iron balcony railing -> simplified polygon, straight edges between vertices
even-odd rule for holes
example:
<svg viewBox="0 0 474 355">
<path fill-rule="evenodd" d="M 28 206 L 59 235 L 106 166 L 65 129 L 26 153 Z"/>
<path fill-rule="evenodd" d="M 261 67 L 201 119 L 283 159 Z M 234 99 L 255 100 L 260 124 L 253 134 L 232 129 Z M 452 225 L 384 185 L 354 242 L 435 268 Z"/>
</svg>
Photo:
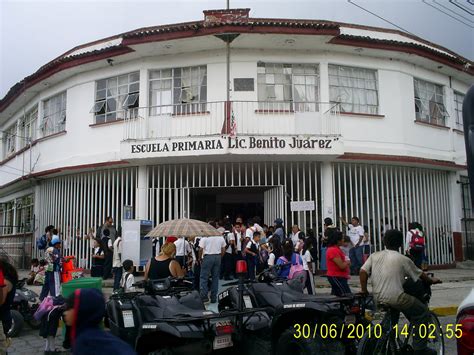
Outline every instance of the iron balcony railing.
<svg viewBox="0 0 474 355">
<path fill-rule="evenodd" d="M 340 128 L 339 105 L 333 103 L 311 102 L 266 102 L 244 101 L 219 101 L 215 102 L 192 103 L 135 108 L 128 111 L 125 116 L 124 135 L 124 140 L 145 140 L 161 138 L 222 135 L 275 135 L 340 136 Z"/>
</svg>

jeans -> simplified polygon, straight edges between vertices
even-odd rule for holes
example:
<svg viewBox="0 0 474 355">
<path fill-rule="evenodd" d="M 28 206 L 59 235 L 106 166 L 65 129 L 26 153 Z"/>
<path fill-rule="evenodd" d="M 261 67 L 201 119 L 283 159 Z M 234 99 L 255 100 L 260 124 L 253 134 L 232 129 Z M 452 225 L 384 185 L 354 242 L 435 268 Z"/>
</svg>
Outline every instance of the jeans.
<svg viewBox="0 0 474 355">
<path fill-rule="evenodd" d="M 225 253 L 223 257 L 223 265 L 224 269 L 223 271 L 223 275 L 225 279 L 229 279 L 230 275 L 233 275 L 234 273 L 233 267 L 234 263 L 234 255 L 235 254 Z"/>
<path fill-rule="evenodd" d="M 425 324 L 428 328 L 428 325 L 430 318 L 429 310 L 426 304 L 423 303 L 415 297 L 405 293 L 402 293 L 394 304 L 390 304 L 391 307 L 397 310 L 402 312 L 410 321 L 414 327 L 413 335 L 413 350 L 424 350 L 427 346 L 428 337 L 422 337 L 416 336 L 420 333 L 418 329 L 421 324 Z"/>
<path fill-rule="evenodd" d="M 200 295 L 202 299 L 208 298 L 208 279 L 211 274 L 212 279 L 211 290 L 211 302 L 215 302 L 217 299 L 218 287 L 219 277 L 221 262 L 221 258 L 222 258 L 220 254 L 215 254 L 211 255 L 205 255 L 203 259 L 201 267 L 200 284 Z"/>
<path fill-rule="evenodd" d="M 113 257 L 112 252 L 108 252 L 105 257 L 105 259 L 103 269 L 103 279 L 105 280 L 111 277 L 112 265 L 113 261 Z"/>
<path fill-rule="evenodd" d="M 328 280 L 331 285 L 332 289 L 332 290 L 331 294 L 334 295 L 339 296 L 343 296 L 346 294 L 350 294 L 351 292 L 350 287 L 349 289 L 348 281 L 346 278 L 342 277 L 332 276 L 327 276 Z"/>
<path fill-rule="evenodd" d="M 196 290 L 200 290 L 200 281 L 201 269 L 201 265 L 200 263 L 196 263 L 194 266 L 193 273 L 194 274 L 193 287 Z"/>
<path fill-rule="evenodd" d="M 364 246 L 360 246 L 356 247 L 350 248 L 349 255 L 351 263 L 350 270 L 351 268 L 351 274 L 357 274 L 359 271 L 363 263 L 363 260 Z"/>
<path fill-rule="evenodd" d="M 49 295 L 47 294 L 51 294 L 51 296 L 55 297 L 59 295 L 59 283 L 60 285 L 59 276 L 59 272 L 47 271 L 45 274 L 45 279 L 41 292 L 40 297 L 39 297 L 41 301 Z"/>
<path fill-rule="evenodd" d="M 114 282 L 113 289 L 113 290 L 117 290 L 120 288 L 120 284 L 123 272 L 123 268 L 121 267 L 113 267 Z"/>
</svg>

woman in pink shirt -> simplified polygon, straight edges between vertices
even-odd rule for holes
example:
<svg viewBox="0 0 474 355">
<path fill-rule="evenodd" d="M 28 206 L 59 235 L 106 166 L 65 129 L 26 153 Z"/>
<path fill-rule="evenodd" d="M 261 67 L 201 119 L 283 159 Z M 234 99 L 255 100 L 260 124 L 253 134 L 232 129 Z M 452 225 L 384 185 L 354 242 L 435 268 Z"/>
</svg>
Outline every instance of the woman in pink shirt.
<svg viewBox="0 0 474 355">
<path fill-rule="evenodd" d="M 328 234 L 328 248 L 326 253 L 327 275 L 328 280 L 332 288 L 332 294 L 338 296 L 343 296 L 351 293 L 348 283 L 350 268 L 350 261 L 339 247 L 343 244 L 343 235 L 340 231 L 334 230 Z"/>
</svg>

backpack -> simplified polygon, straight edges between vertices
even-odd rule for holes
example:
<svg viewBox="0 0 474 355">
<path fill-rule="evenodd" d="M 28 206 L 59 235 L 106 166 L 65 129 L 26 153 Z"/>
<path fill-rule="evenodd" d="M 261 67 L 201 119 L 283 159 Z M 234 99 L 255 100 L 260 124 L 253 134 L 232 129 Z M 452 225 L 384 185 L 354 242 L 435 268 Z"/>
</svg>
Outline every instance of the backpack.
<svg viewBox="0 0 474 355">
<path fill-rule="evenodd" d="M 418 230 L 411 230 L 410 232 L 412 235 L 410 243 L 410 248 L 416 250 L 416 251 L 420 251 L 424 249 L 425 245 L 425 239 L 422 233 Z"/>
<path fill-rule="evenodd" d="M 45 250 L 47 246 L 47 241 L 46 234 L 43 234 L 42 236 L 37 239 L 36 244 L 37 248 L 40 250 Z"/>
<path fill-rule="evenodd" d="M 295 264 L 291 263 L 290 269 L 288 277 L 289 280 L 295 279 L 299 279 L 303 285 L 306 281 L 306 271 L 303 266 L 300 262 L 300 255 L 295 253 L 292 255 L 296 255 L 295 260 L 296 258 L 296 262 Z M 283 256 L 279 258 L 287 263 L 288 263 L 288 260 Z"/>
</svg>

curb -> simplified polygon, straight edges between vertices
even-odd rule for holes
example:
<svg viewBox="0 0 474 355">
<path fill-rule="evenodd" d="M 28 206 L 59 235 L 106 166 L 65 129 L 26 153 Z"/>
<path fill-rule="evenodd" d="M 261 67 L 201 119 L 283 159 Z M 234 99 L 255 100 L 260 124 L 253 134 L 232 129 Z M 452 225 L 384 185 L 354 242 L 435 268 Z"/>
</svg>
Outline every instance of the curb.
<svg viewBox="0 0 474 355">
<path fill-rule="evenodd" d="M 457 312 L 458 306 L 452 305 L 453 306 L 434 307 L 430 307 L 430 310 L 438 316 L 452 316 L 457 314 Z"/>
</svg>

